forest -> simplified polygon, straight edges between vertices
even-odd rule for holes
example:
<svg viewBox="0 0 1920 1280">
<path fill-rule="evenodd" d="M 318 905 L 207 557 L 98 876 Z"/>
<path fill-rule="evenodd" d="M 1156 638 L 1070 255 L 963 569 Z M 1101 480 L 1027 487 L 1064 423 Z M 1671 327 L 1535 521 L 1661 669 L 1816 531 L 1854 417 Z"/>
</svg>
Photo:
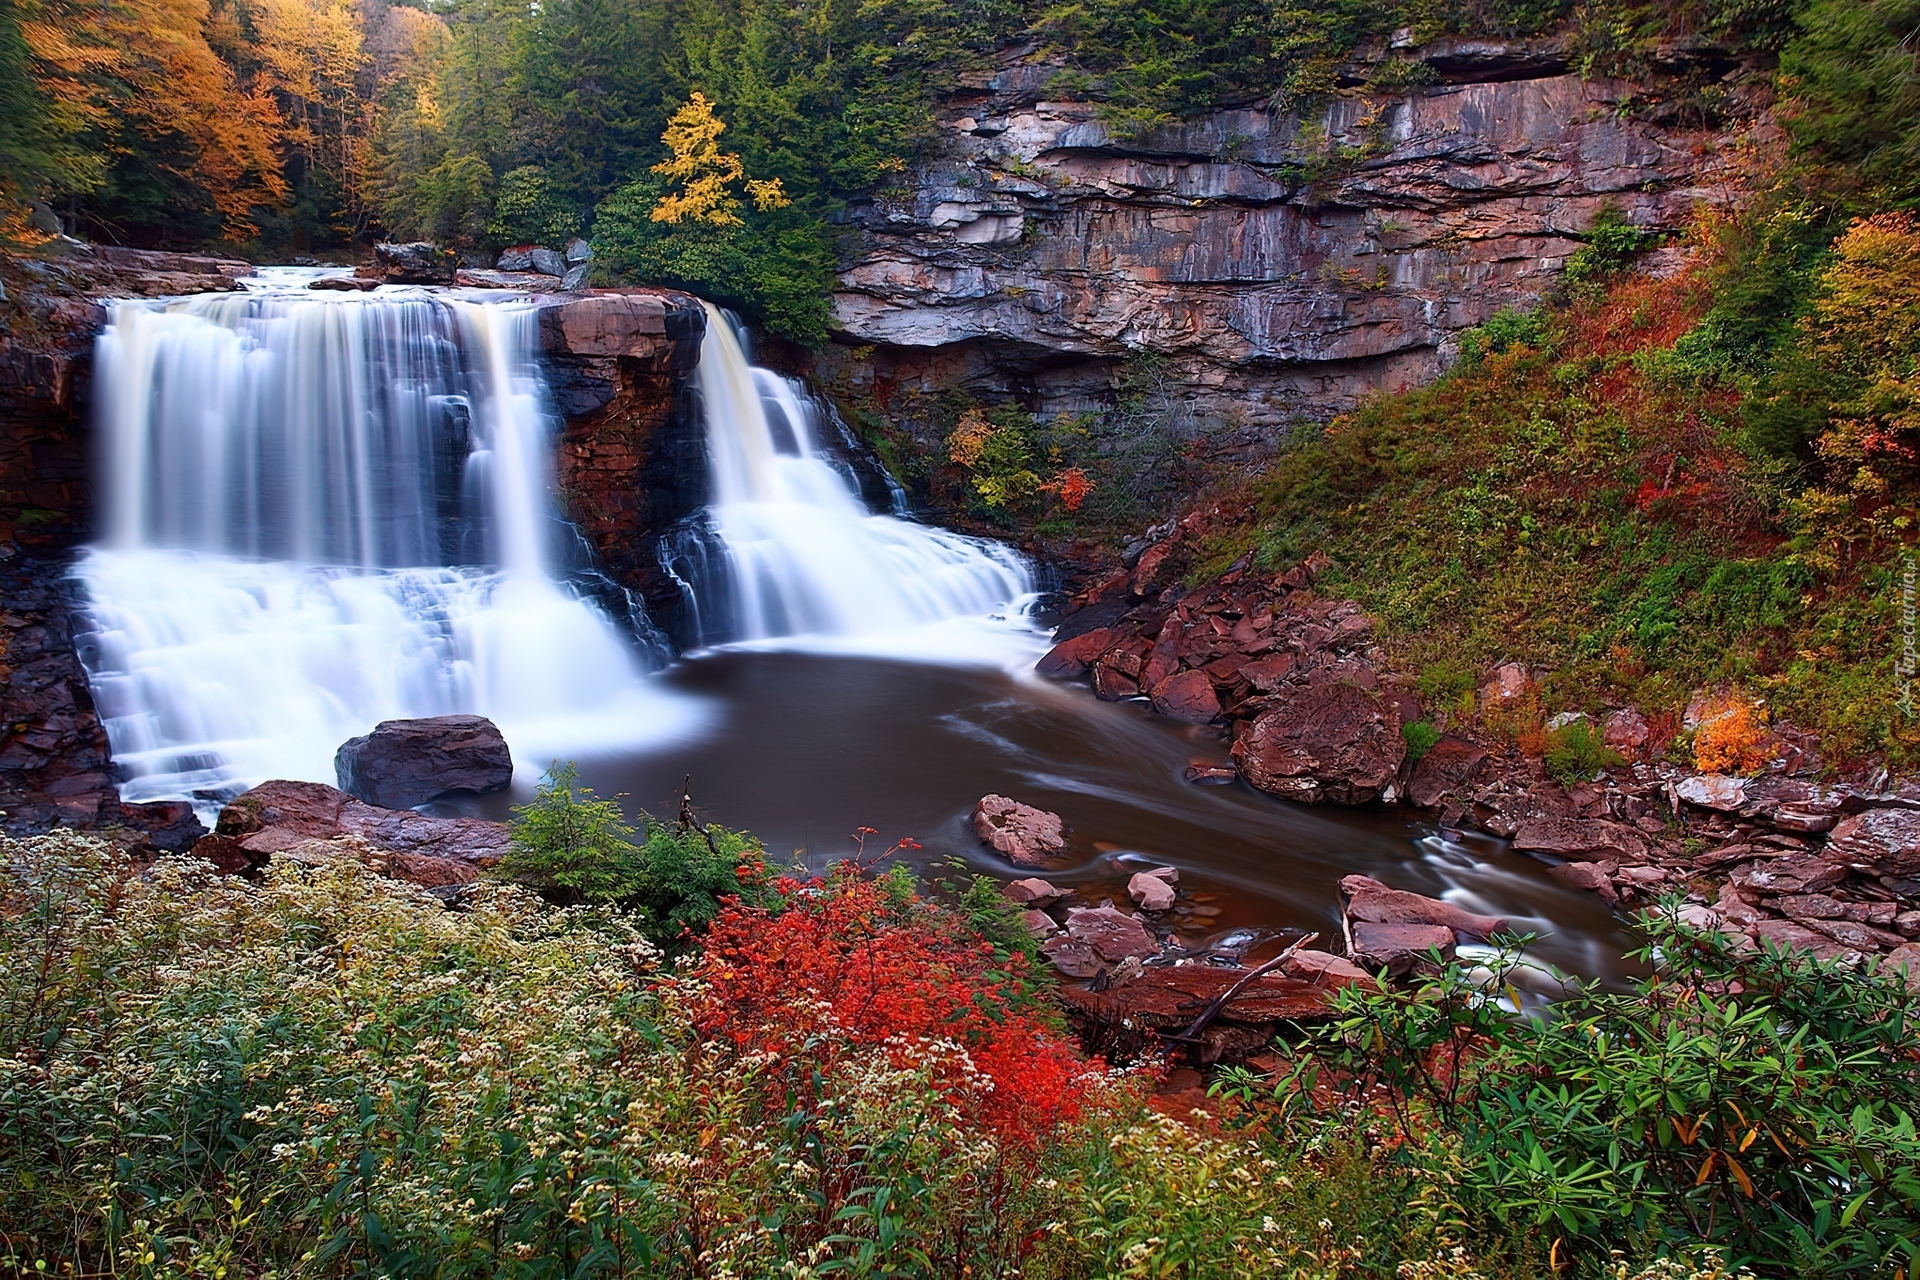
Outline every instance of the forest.
<svg viewBox="0 0 1920 1280">
<path fill-rule="evenodd" d="M 822 341 L 838 219 L 851 196 L 886 191 L 909 167 L 939 153 L 934 103 L 958 84 L 992 76 L 996 53 L 1018 48 L 1050 63 L 1061 95 L 1095 99 L 1116 136 L 1137 135 L 1219 103 L 1265 100 L 1278 108 L 1338 89 L 1341 59 L 1362 43 L 1402 29 L 1421 42 L 1449 32 L 1528 35 L 1571 23 L 1582 73 L 1630 75 L 1662 39 L 1779 51 L 1786 83 L 1804 105 L 1792 118 L 1804 154 L 1847 167 L 1848 182 L 1905 198 L 1916 166 L 1915 71 L 1898 46 L 1912 8 L 1895 0 L 1713 0 L 1709 3 L 1410 0 L 1291 4 L 1268 0 L 1039 3 L 1035 0 L 826 0 L 574 0 L 524 5 L 485 0 L 413 5 L 376 0 L 8 0 L 0 10 L 0 183 L 16 230 L 37 214 L 41 228 L 145 247 L 219 247 L 265 259 L 346 253 L 377 238 L 430 238 L 473 251 L 588 234 L 602 247 L 607 270 L 708 290 L 806 343 Z M 780 182 L 791 201 L 731 227 L 656 224 L 645 216 L 670 181 L 655 171 L 667 119 L 696 92 L 710 99 L 748 173 Z M 1386 62 L 1379 88 L 1401 71 L 1416 81 L 1424 66 Z"/>
</svg>

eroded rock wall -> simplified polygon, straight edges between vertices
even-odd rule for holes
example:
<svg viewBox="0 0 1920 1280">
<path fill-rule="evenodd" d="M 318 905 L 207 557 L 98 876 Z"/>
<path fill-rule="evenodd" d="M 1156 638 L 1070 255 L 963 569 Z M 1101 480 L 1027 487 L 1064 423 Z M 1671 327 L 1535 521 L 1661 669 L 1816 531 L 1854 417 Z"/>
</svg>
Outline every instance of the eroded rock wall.
<svg viewBox="0 0 1920 1280">
<path fill-rule="evenodd" d="M 1530 307 L 1546 293 L 1603 204 L 1643 227 L 1673 229 L 1699 204 L 1733 199 L 1756 147 L 1770 145 L 1761 75 L 1711 51 L 1671 51 L 1665 76 L 1719 115 L 1661 105 L 1661 87 L 1576 75 L 1563 46 L 1453 40 L 1406 52 L 1435 82 L 1406 92 L 1339 95 L 1308 113 L 1254 102 L 1131 140 L 1114 138 L 1091 103 L 1049 100 L 1046 87 L 1056 69 L 1014 52 L 991 81 L 949 103 L 947 156 L 913 174 L 911 185 L 851 209 L 859 247 L 840 275 L 833 309 L 842 342 L 872 349 L 839 352 L 828 373 L 885 406 L 953 385 L 1046 412 L 1080 412 L 1110 404 L 1121 362 L 1144 352 L 1167 360 L 1203 415 L 1264 426 L 1349 405 L 1365 394 L 1431 379 L 1457 352 L 1458 334 L 1505 307 Z"/>
</svg>

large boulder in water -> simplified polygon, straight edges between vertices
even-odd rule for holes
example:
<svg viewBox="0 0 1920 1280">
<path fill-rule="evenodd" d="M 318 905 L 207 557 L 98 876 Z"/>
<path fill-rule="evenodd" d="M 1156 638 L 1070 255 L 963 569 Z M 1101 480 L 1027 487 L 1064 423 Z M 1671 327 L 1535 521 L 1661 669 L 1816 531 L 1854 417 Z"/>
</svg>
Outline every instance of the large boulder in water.
<svg viewBox="0 0 1920 1280">
<path fill-rule="evenodd" d="M 366 803 L 390 809 L 407 809 L 452 791 L 486 793 L 505 789 L 512 781 L 512 763 L 507 743 L 491 720 L 477 715 L 451 715 L 381 722 L 370 734 L 348 740 L 338 748 L 334 762 L 339 789 Z"/>
<path fill-rule="evenodd" d="M 375 244 L 375 258 L 377 269 L 387 282 L 400 284 L 448 285 L 454 283 L 459 260 L 453 252 L 426 241 L 402 243 L 383 242 Z"/>
</svg>

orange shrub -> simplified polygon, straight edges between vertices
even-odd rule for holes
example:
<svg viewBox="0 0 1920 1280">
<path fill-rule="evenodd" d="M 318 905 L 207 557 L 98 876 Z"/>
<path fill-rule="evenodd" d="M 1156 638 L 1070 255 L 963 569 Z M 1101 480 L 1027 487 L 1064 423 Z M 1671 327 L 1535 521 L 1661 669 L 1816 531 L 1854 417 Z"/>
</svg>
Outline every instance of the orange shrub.
<svg viewBox="0 0 1920 1280">
<path fill-rule="evenodd" d="M 1694 767 L 1708 773 L 1751 774 L 1764 767 L 1770 757 L 1769 743 L 1770 735 L 1766 727 L 1764 709 L 1743 694 L 1733 692 L 1714 699 L 1707 705 L 1694 739 Z"/>
</svg>

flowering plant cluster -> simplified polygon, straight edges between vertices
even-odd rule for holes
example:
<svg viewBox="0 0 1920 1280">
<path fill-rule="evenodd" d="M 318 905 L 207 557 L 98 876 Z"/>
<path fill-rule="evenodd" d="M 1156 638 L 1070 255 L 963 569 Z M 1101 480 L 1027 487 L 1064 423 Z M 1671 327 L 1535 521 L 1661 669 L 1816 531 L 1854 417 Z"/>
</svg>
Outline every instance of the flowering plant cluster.
<svg viewBox="0 0 1920 1280">
<path fill-rule="evenodd" d="M 801 1067 L 778 1085 L 805 1091 L 807 1073 L 820 1063 L 879 1048 L 896 1069 L 934 1064 L 933 1085 L 969 1119 L 1005 1142 L 1031 1150 L 1045 1143 L 1106 1097 L 1109 1088 L 1099 1060 L 1085 1060 L 1037 1000 L 1027 953 L 1001 949 L 969 928 L 961 915 L 923 901 L 898 880 L 865 880 L 849 865 L 807 887 L 788 879 L 776 885 L 792 905 L 781 913 L 731 903 L 711 925 L 696 977 L 705 988 L 690 1010 L 697 1030 L 744 1055 L 763 1054 Z"/>
</svg>

